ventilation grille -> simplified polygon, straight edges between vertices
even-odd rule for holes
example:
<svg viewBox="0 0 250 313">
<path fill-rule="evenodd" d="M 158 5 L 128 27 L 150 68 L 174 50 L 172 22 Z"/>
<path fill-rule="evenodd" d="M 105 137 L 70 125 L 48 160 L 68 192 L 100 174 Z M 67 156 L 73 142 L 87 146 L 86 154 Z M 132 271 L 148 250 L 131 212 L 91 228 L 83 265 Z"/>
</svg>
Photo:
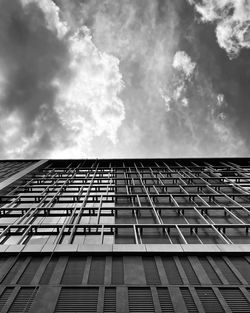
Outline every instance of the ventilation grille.
<svg viewBox="0 0 250 313">
<path fill-rule="evenodd" d="M 76 288 L 62 287 L 56 307 L 55 312 L 56 313 L 78 313 L 82 312 L 95 313 L 97 312 L 98 294 L 98 288 Z"/>
<path fill-rule="evenodd" d="M 81 284 L 84 270 L 85 266 L 86 259 L 84 258 L 74 257 L 70 257 L 67 264 L 61 283 L 66 285 L 75 284 L 73 285 Z"/>
<path fill-rule="evenodd" d="M 240 283 L 236 276 L 235 275 L 229 267 L 223 258 L 219 257 L 214 257 L 214 259 L 217 265 L 223 274 L 224 276 L 230 284 L 238 284 Z"/>
<path fill-rule="evenodd" d="M 18 294 L 14 300 L 10 308 L 9 313 L 20 313 L 29 312 L 30 309 L 33 303 L 37 293 L 38 289 L 34 288 L 30 288 L 26 287 L 28 288 L 21 288 Z"/>
<path fill-rule="evenodd" d="M 32 280 L 37 270 L 40 265 L 41 261 L 41 258 L 37 258 L 33 257 L 29 263 L 21 277 L 18 282 L 20 284 L 26 285 L 31 283 Z"/>
<path fill-rule="evenodd" d="M 132 313 L 146 313 L 144 312 L 155 313 L 154 306 L 150 288 L 129 288 L 128 290 L 129 308 L 129 312 Z"/>
<path fill-rule="evenodd" d="M 221 284 L 221 282 L 218 276 L 209 262 L 206 257 L 200 257 L 199 260 L 205 271 L 212 284 Z"/>
<path fill-rule="evenodd" d="M 49 263 L 46 268 L 44 272 L 40 281 L 40 284 L 48 284 L 53 273 L 58 260 L 58 257 L 52 257 L 52 258 L 49 262 Z"/>
<path fill-rule="evenodd" d="M 233 313 L 237 313 L 239 312 L 243 313 L 244 312 L 249 313 L 250 311 L 250 305 L 249 303 L 242 293 L 238 288 L 220 288 L 220 291 L 223 296 L 225 299 L 229 307 Z"/>
<path fill-rule="evenodd" d="M 198 279 L 189 261 L 187 257 L 181 257 L 179 258 L 182 266 L 188 279 L 189 283 L 195 285 L 200 284 Z"/>
<path fill-rule="evenodd" d="M 160 284 L 161 283 L 160 280 L 154 257 L 143 257 L 142 260 L 143 260 L 143 264 L 146 278 L 146 283 L 152 285 L 156 284 Z"/>
<path fill-rule="evenodd" d="M 202 304 L 206 313 L 219 313 L 224 312 L 224 311 L 216 296 L 211 288 L 196 288 L 197 293 Z"/>
<path fill-rule="evenodd" d="M 116 288 L 105 288 L 104 301 L 104 313 L 115 313 L 116 311 Z"/>
<path fill-rule="evenodd" d="M 199 312 L 196 306 L 190 291 L 189 289 L 185 287 L 182 287 L 180 288 L 182 296 L 184 300 L 188 313 L 199 313 Z"/>
<path fill-rule="evenodd" d="M 124 270 L 123 261 L 123 257 L 113 257 L 112 264 L 112 284 L 116 285 L 120 285 L 124 283 Z"/>
<path fill-rule="evenodd" d="M 0 310 L 2 310 L 2 309 L 8 300 L 10 296 L 11 295 L 14 288 L 10 287 L 6 288 L 5 289 L 1 296 L 0 297 Z"/>
<path fill-rule="evenodd" d="M 105 263 L 105 259 L 101 257 L 92 257 L 92 261 L 89 276 L 88 283 L 91 284 L 102 285 L 104 282 L 104 277 Z"/>
<path fill-rule="evenodd" d="M 169 288 L 157 288 L 158 296 L 161 308 L 162 313 L 170 313 L 174 312 L 173 304 L 172 303 L 168 289 Z"/>
<path fill-rule="evenodd" d="M 182 280 L 181 278 L 175 262 L 173 258 L 171 257 L 164 257 L 166 258 L 162 258 L 164 267 L 169 283 L 170 284 L 182 284 Z"/>
</svg>

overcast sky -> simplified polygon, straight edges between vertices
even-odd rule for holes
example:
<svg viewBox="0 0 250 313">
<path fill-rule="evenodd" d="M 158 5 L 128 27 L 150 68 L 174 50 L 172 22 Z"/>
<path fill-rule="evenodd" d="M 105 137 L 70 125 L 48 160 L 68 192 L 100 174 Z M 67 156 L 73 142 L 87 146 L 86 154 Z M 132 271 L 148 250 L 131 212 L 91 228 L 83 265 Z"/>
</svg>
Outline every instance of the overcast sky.
<svg viewBox="0 0 250 313">
<path fill-rule="evenodd" d="M 249 156 L 250 142 L 250 0 L 95 0 L 0 0 L 0 158 L 64 158 L 151 157 Z"/>
</svg>

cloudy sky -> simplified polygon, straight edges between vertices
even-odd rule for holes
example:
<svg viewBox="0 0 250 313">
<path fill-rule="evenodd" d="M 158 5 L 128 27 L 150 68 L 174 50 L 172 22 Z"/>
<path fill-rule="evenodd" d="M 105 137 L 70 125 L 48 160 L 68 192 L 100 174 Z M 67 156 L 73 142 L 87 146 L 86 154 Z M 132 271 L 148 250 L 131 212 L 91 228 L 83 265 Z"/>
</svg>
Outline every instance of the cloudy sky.
<svg viewBox="0 0 250 313">
<path fill-rule="evenodd" d="M 250 148 L 250 0 L 106 0 L 0 0 L 0 158 L 82 158 L 123 157 L 248 156 Z"/>
</svg>

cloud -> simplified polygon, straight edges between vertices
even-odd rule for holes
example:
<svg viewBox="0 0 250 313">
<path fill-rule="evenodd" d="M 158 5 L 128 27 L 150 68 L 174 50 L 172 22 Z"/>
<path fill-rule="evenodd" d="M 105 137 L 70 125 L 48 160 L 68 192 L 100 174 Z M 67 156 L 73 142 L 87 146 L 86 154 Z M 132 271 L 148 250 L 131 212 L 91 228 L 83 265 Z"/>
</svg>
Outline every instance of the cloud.
<svg viewBox="0 0 250 313">
<path fill-rule="evenodd" d="M 192 62 L 190 57 L 189 56 L 185 51 L 177 51 L 174 56 L 172 65 L 173 67 L 174 68 L 184 73 L 184 75 L 188 78 L 190 78 L 193 73 L 194 70 L 196 65 L 195 62 Z"/>
<path fill-rule="evenodd" d="M 195 7 L 195 9 L 199 14 L 201 18 L 202 22 L 208 22 L 215 23 L 216 27 L 216 35 L 218 43 L 221 48 L 225 49 L 230 59 L 237 57 L 243 48 L 250 48 L 250 0 L 203 0 L 198 2 L 194 0 L 188 0 L 189 3 Z"/>
</svg>

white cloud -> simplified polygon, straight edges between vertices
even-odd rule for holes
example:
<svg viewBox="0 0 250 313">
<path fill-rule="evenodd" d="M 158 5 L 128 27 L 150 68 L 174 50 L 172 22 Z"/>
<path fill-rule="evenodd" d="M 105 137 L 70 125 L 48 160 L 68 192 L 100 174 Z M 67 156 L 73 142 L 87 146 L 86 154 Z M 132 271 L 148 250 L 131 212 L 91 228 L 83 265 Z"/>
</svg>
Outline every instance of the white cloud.
<svg viewBox="0 0 250 313">
<path fill-rule="evenodd" d="M 231 59 L 237 57 L 239 53 L 242 48 L 250 48 L 250 0 L 203 0 L 197 4 L 195 0 L 188 0 L 190 4 L 195 6 L 196 11 L 201 15 L 201 20 L 204 22 L 214 22 L 216 25 L 216 35 L 218 43 L 227 53 Z"/>
<path fill-rule="evenodd" d="M 60 11 L 59 7 L 51 0 L 20 0 L 23 7 L 27 7 L 28 5 L 33 3 L 37 5 L 41 10 L 44 14 L 47 24 L 48 29 L 57 33 L 58 37 L 61 38 L 67 33 L 69 29 L 68 28 L 67 23 L 61 20 L 59 15 Z"/>
<path fill-rule="evenodd" d="M 193 73 L 194 69 L 195 69 L 196 63 L 191 61 L 191 59 L 189 55 L 184 51 L 177 51 L 174 56 L 172 66 L 179 71 L 183 72 L 185 74 L 186 78 L 190 78 Z"/>
</svg>

